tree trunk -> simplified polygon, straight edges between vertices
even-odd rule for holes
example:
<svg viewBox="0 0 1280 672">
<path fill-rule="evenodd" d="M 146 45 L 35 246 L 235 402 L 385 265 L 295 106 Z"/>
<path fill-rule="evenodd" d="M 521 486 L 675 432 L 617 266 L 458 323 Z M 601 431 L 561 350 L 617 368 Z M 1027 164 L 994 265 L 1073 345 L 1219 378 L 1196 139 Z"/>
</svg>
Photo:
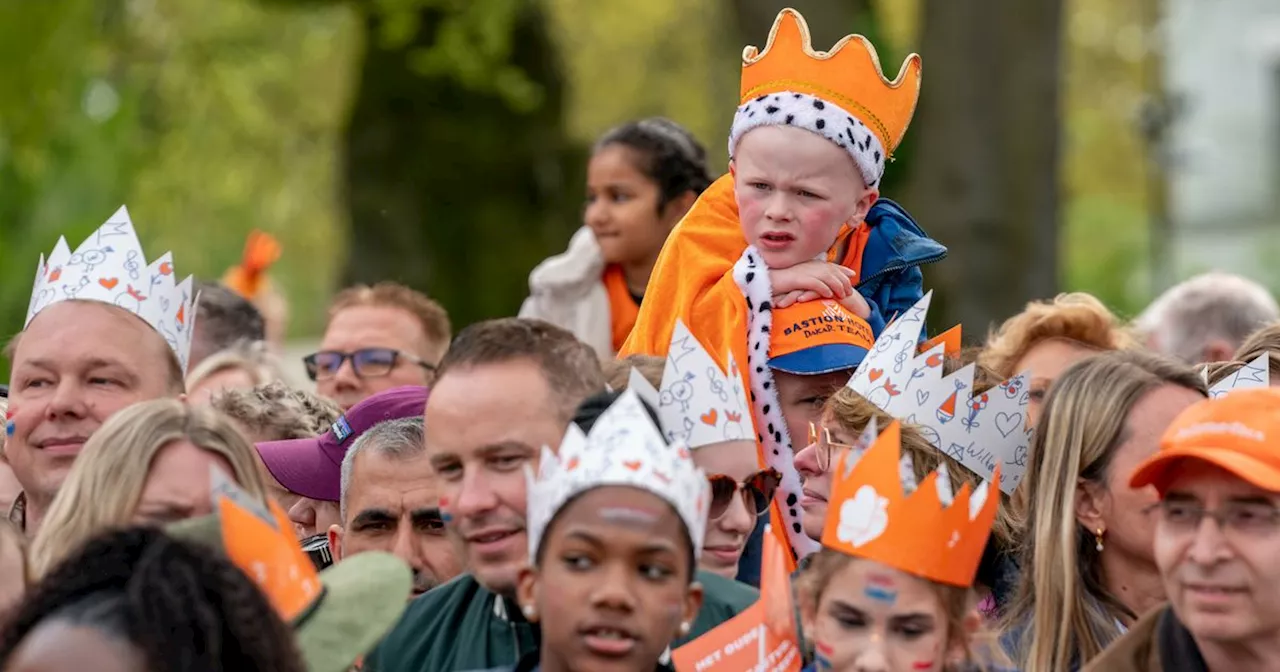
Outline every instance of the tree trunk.
<svg viewBox="0 0 1280 672">
<path fill-rule="evenodd" d="M 473 91 L 449 76 L 425 76 L 412 70 L 409 50 L 434 43 L 439 16 L 434 9 L 422 9 L 417 36 L 404 48 L 387 49 L 379 44 L 379 15 L 369 11 L 366 24 L 366 52 L 346 134 L 345 191 L 352 226 L 344 283 L 392 279 L 425 292 L 446 306 L 457 329 L 477 320 L 515 314 L 527 291 L 527 273 L 547 255 L 561 251 L 579 221 L 577 200 L 586 156 L 567 139 L 562 120 L 562 82 L 555 50 L 536 2 L 528 2 L 514 30 L 512 63 L 543 89 L 542 103 L 529 113 L 515 110 L 496 94 Z"/>
<path fill-rule="evenodd" d="M 924 0 L 922 48 L 926 76 L 912 129 L 914 153 L 905 204 L 928 232 L 951 249 L 948 260 L 927 269 L 928 285 L 936 289 L 934 328 L 963 322 L 971 339 L 985 334 L 988 326 L 1020 311 L 1027 300 L 1050 297 L 1057 290 L 1058 187 L 1062 0 Z"/>
</svg>

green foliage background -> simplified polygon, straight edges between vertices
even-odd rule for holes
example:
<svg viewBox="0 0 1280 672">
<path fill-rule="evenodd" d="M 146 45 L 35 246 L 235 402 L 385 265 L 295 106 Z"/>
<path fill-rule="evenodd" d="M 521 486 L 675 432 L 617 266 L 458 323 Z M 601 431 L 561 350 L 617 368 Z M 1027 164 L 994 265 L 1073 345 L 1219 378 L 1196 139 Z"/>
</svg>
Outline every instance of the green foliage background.
<svg viewBox="0 0 1280 672">
<path fill-rule="evenodd" d="M 537 0 L 9 0 L 0 8 L 0 271 L 0 337 L 19 331 L 37 258 L 63 233 L 74 245 L 122 203 L 128 204 L 149 252 L 173 249 L 179 272 L 215 278 L 238 259 L 247 232 L 258 227 L 279 236 L 285 249 L 273 276 L 290 299 L 292 336 L 316 335 L 326 298 L 343 280 L 376 274 L 380 260 L 349 257 L 358 247 L 349 230 L 378 224 L 367 190 L 348 199 L 347 185 L 362 182 L 348 171 L 380 166 L 378 158 L 350 157 L 344 149 L 361 129 L 348 129 L 358 97 L 384 75 L 409 98 L 428 100 L 421 87 L 448 86 L 505 111 L 493 119 L 530 120 L 528 156 L 549 162 L 527 178 L 555 196 L 496 193 L 480 184 L 446 187 L 457 199 L 526 199 L 472 221 L 434 220 L 387 197 L 387 218 L 402 218 L 400 238 L 389 239 L 411 256 L 416 246 L 432 247 L 421 270 L 407 269 L 465 321 L 518 305 L 525 276 L 537 259 L 559 250 L 577 222 L 582 153 L 599 132 L 629 118 L 662 113 L 686 124 L 707 144 L 716 165 L 725 165 L 723 140 L 736 94 L 741 39 L 729 26 L 734 5 L 726 0 Z M 1063 288 L 1093 291 L 1123 312 L 1132 313 L 1148 298 L 1144 149 L 1132 119 L 1143 88 L 1142 59 L 1123 48 L 1123 36 L 1143 27 L 1135 8 L 1106 0 L 1068 1 L 1064 177 Z M 872 0 L 875 12 L 856 28 L 877 35 L 885 62 L 896 62 L 914 46 L 920 18 L 916 1 Z M 530 5 L 541 10 L 555 53 L 545 55 L 560 73 L 539 73 L 522 64 L 518 28 Z M 420 124 L 434 143 L 468 130 L 444 109 L 416 109 L 404 126 Z M 472 168 L 511 151 L 479 129 L 464 150 Z M 520 207 L 535 221 L 501 247 L 505 256 L 484 256 L 485 246 L 521 226 Z M 448 168 L 447 155 L 433 169 L 430 156 L 401 168 L 395 179 Z M 473 285 L 499 295 L 481 307 L 460 306 Z M 833 40 L 846 29 L 815 26 L 816 41 Z M 435 228 L 415 236 L 402 222 L 416 222 Z M 395 54 L 394 76 L 375 57 Z M 440 194 L 425 193 L 419 201 L 439 206 Z M 428 18 L 433 38 L 422 40 Z"/>
</svg>

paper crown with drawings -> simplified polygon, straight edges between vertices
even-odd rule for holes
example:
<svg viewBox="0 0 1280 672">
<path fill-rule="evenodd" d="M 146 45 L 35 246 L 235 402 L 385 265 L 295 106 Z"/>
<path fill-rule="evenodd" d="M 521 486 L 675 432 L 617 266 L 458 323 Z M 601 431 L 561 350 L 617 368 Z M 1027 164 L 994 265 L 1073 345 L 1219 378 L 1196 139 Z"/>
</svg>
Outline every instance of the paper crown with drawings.
<svg viewBox="0 0 1280 672">
<path fill-rule="evenodd" d="M 694 465 L 689 450 L 681 442 L 667 443 L 634 391 L 626 390 L 605 410 L 585 435 L 574 423 L 569 426 L 558 452 L 543 448 L 536 478 L 530 468 L 526 470 L 528 501 L 528 533 L 531 558 L 535 558 L 547 527 L 560 509 L 571 499 L 588 490 L 605 486 L 628 486 L 652 492 L 672 506 L 686 526 L 695 555 L 700 555 L 710 504 L 710 485 L 705 473 Z"/>
<path fill-rule="evenodd" d="M 38 264 L 24 330 L 41 311 L 52 305 L 72 299 L 94 301 L 118 306 L 138 316 L 166 340 L 184 370 L 187 366 L 195 317 L 195 298 L 192 292 L 192 277 L 177 282 L 171 254 L 167 252 L 148 264 L 126 208 L 122 206 L 107 221 L 72 252 L 62 236 L 46 259 L 43 254 Z"/>
<path fill-rule="evenodd" d="M 991 493 L 988 480 L 974 488 L 967 484 L 954 494 L 945 463 L 917 484 L 908 457 L 900 453 L 900 425 L 896 420 L 881 432 L 864 452 L 845 451 L 832 471 L 831 494 L 821 542 L 825 547 L 858 557 L 874 560 L 926 579 L 959 586 L 971 586 L 984 551 L 1000 500 Z"/>
<path fill-rule="evenodd" d="M 779 12 L 763 50 L 748 45 L 743 51 L 740 102 L 730 134 L 730 156 L 744 132 L 762 125 L 788 125 L 801 127 L 827 138 L 852 154 L 869 186 L 876 186 L 883 173 L 885 163 L 902 140 L 913 115 L 920 92 L 921 80 L 921 58 L 914 53 L 907 57 L 893 81 L 886 79 L 875 47 L 862 35 L 847 35 L 826 52 L 814 50 L 806 21 L 796 10 L 788 8 Z"/>
<path fill-rule="evenodd" d="M 996 466 L 1000 467 L 1000 490 L 1011 494 L 1024 476 L 1033 430 L 1027 424 L 1030 395 L 1027 374 L 1021 373 L 982 393 L 974 390 L 974 364 L 969 365 L 949 375 L 943 375 L 943 365 L 948 348 L 947 339 L 934 339 L 938 343 L 921 354 L 917 350 L 932 296 L 930 291 L 915 305 L 887 327 L 846 385 L 896 419 L 918 426 L 930 443 L 984 479 L 992 479 Z"/>
<path fill-rule="evenodd" d="M 751 407 L 743 387 L 742 378 L 731 353 L 728 358 L 727 374 L 678 318 L 674 326 L 660 388 L 656 390 L 638 371 L 632 369 L 627 387 L 656 410 L 662 430 L 669 442 L 681 442 L 692 449 L 733 440 L 754 440 Z"/>
<path fill-rule="evenodd" d="M 1270 353 L 1264 353 L 1253 360 L 1247 363 L 1209 388 L 1209 398 L 1218 399 L 1233 391 L 1245 389 L 1259 389 L 1268 387 L 1270 383 Z M 1208 383 L 1208 364 L 1201 369 L 1202 378 Z"/>
</svg>

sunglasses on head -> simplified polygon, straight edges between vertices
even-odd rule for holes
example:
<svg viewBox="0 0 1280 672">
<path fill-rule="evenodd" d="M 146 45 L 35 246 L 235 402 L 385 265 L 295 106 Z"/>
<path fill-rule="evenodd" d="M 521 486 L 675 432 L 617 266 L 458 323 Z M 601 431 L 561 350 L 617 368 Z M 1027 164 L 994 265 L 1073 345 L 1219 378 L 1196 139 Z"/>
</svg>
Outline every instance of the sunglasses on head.
<svg viewBox="0 0 1280 672">
<path fill-rule="evenodd" d="M 723 474 L 716 474 L 708 476 L 711 486 L 712 499 L 709 514 L 709 520 L 717 520 L 726 513 L 732 504 L 736 495 L 740 492 L 749 512 L 758 517 L 768 510 L 774 494 L 782 477 L 777 471 L 770 468 L 753 474 L 740 483 L 731 477 Z"/>
<path fill-rule="evenodd" d="M 345 362 L 350 360 L 355 376 L 362 378 L 372 378 L 386 376 L 393 370 L 399 360 L 403 359 L 422 367 L 430 372 L 434 372 L 436 367 L 415 356 L 389 348 L 364 348 L 350 353 L 335 351 L 322 351 L 304 357 L 303 361 L 309 378 L 313 381 L 327 379 L 334 377 Z"/>
</svg>

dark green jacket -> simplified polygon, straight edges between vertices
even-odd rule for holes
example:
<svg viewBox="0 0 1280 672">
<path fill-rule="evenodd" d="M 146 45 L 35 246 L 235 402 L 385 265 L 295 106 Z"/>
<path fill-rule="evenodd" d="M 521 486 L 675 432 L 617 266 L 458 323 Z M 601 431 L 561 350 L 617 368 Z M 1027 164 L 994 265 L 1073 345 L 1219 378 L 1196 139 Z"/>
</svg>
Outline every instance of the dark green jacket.
<svg viewBox="0 0 1280 672">
<path fill-rule="evenodd" d="M 487 590 L 469 575 L 464 575 L 430 591 L 414 601 L 396 626 L 376 649 L 365 659 L 364 672 L 447 672 L 463 670 L 478 670 L 515 665 L 521 657 L 537 650 L 540 640 L 539 627 L 525 620 L 517 605 Z M 697 637 L 744 610 L 758 599 L 758 591 L 746 585 L 699 570 L 696 579 L 704 588 L 704 603 L 687 637 L 672 643 L 672 649 Z"/>
</svg>

